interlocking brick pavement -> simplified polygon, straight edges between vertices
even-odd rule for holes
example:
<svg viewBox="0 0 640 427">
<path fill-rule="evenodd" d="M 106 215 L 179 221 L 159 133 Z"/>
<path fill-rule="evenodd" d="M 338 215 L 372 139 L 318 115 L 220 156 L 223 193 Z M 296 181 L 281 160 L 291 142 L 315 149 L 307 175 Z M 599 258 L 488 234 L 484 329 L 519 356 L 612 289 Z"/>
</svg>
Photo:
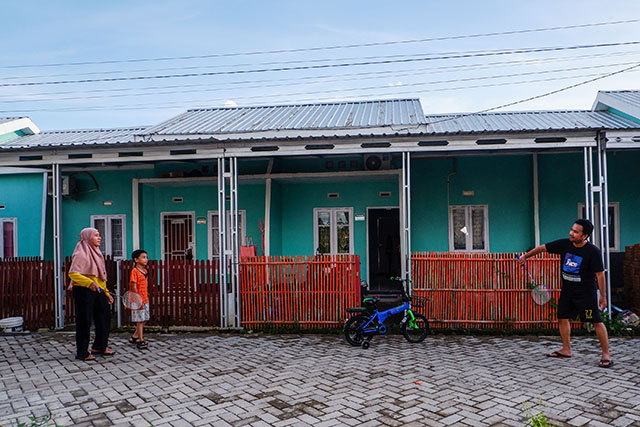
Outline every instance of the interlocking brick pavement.
<svg viewBox="0 0 640 427">
<path fill-rule="evenodd" d="M 523 426 L 526 422 L 524 406 L 532 406 L 557 425 L 627 426 L 640 424 L 640 339 L 610 339 L 616 365 L 610 369 L 597 368 L 599 357 L 597 341 L 590 337 L 574 337 L 574 358 L 562 360 L 548 358 L 543 355 L 558 348 L 558 338 L 434 336 L 419 344 L 410 344 L 399 336 L 375 337 L 369 350 L 348 346 L 340 336 L 197 335 L 149 335 L 150 349 L 142 352 L 126 342 L 128 335 L 113 334 L 110 342 L 117 355 L 89 363 L 74 360 L 74 333 L 54 332 L 0 338 L 0 425 L 7 426 L 27 421 L 29 415 L 40 417 L 51 414 L 58 425 L 215 426 L 381 425 L 476 426 L 496 425 Z"/>
</svg>

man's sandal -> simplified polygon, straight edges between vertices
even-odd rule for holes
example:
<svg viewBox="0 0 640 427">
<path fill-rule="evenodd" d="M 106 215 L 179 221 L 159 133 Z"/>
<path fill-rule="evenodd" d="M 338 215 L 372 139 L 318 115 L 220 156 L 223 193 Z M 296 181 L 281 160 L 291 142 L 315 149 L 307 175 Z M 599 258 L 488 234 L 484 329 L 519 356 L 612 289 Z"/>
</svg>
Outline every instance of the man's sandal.
<svg viewBox="0 0 640 427">
<path fill-rule="evenodd" d="M 547 357 L 557 358 L 561 359 L 566 358 L 570 358 L 573 356 L 561 353 L 557 351 L 555 351 L 547 355 Z"/>
<path fill-rule="evenodd" d="M 609 368 L 613 366 L 614 364 L 614 362 L 612 360 L 608 359 L 601 359 L 599 363 L 599 367 L 604 368 Z"/>
<path fill-rule="evenodd" d="M 145 340 L 141 341 L 136 344 L 138 349 L 146 349 L 148 348 L 148 344 Z"/>
<path fill-rule="evenodd" d="M 138 342 L 139 338 L 134 336 L 131 336 L 128 341 L 130 341 L 128 342 L 134 344 Z"/>
</svg>

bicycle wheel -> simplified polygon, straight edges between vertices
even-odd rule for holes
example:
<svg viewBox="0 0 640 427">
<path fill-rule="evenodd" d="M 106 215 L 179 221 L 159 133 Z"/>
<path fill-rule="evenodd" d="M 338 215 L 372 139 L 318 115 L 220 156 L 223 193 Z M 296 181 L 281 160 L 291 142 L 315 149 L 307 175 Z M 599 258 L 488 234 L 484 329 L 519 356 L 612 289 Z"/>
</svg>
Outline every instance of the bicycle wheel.
<svg viewBox="0 0 640 427">
<path fill-rule="evenodd" d="M 353 346 L 359 346 L 363 343 L 362 327 L 369 319 L 369 317 L 364 315 L 358 315 L 347 320 L 345 324 L 343 329 L 345 338 L 348 343 Z"/>
<path fill-rule="evenodd" d="M 425 316 L 417 313 L 413 313 L 415 320 L 416 328 L 409 325 L 409 320 L 408 320 L 402 324 L 401 329 L 402 333 L 406 340 L 412 343 L 418 343 L 423 341 L 427 336 L 429 332 L 429 325 L 428 321 Z"/>
</svg>

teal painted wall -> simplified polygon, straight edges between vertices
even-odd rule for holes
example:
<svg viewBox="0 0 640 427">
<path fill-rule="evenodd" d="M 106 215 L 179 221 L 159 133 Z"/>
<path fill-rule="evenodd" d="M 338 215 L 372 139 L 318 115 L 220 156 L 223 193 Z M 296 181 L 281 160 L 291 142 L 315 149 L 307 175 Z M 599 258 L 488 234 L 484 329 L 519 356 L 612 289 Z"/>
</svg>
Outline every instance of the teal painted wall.
<svg viewBox="0 0 640 427">
<path fill-rule="evenodd" d="M 0 218 L 17 218 L 17 257 L 29 257 L 40 256 L 42 217 L 43 174 L 39 173 L 32 174 L 0 175 L 0 204 L 6 207 L 0 210 Z"/>
<path fill-rule="evenodd" d="M 196 259 L 208 259 L 208 236 L 209 224 L 208 211 L 218 210 L 217 191 L 217 186 L 206 185 L 198 186 L 164 187 L 155 187 L 148 185 L 142 185 L 141 226 L 144 230 L 144 235 L 141 234 L 141 243 L 143 247 L 149 254 L 151 258 L 157 259 L 161 258 L 161 212 L 195 212 L 195 218 L 202 217 L 207 218 L 207 224 L 195 224 Z M 253 239 L 254 244 L 258 245 L 258 251 L 261 255 L 261 234 L 259 228 L 259 220 L 264 221 L 264 214 L 265 188 L 264 184 L 239 184 L 238 195 L 238 209 L 246 211 L 246 234 Z M 183 203 L 172 203 L 173 197 L 183 197 Z"/>
<path fill-rule="evenodd" d="M 282 254 L 282 231 L 283 227 L 282 220 L 282 185 L 277 181 L 272 179 L 271 188 L 271 206 L 270 213 L 271 217 L 270 234 L 270 255 L 278 255 Z"/>
<path fill-rule="evenodd" d="M 533 235 L 532 161 L 531 156 L 519 155 L 486 156 L 482 157 L 457 157 L 457 172 L 450 176 L 450 205 L 488 205 L 489 225 L 489 248 L 491 252 L 523 250 L 532 245 Z M 448 159 L 417 159 L 412 162 L 411 170 L 412 202 L 412 251 L 449 251 L 448 235 L 447 176 L 453 172 L 454 159 Z M 462 190 L 474 190 L 474 196 L 462 196 Z"/>
<path fill-rule="evenodd" d="M 281 255 L 314 255 L 316 251 L 314 247 L 314 208 L 329 207 L 352 207 L 354 215 L 364 214 L 366 219 L 367 207 L 398 207 L 398 181 L 386 182 L 348 182 L 296 184 L 292 183 L 282 183 L 280 208 L 281 212 L 281 231 L 282 248 Z M 354 221 L 354 253 L 360 256 L 362 278 L 366 280 L 366 262 L 367 258 L 366 235 L 366 221 Z M 391 192 L 391 197 L 382 199 L 379 195 L 380 191 Z M 336 199 L 327 199 L 327 193 L 339 193 L 340 197 Z"/>
<path fill-rule="evenodd" d="M 457 174 L 451 176 L 450 196 L 452 205 L 488 204 L 489 212 L 490 252 L 521 251 L 534 246 L 532 175 L 532 155 L 497 155 L 483 157 L 457 157 Z M 398 206 L 398 183 L 393 181 L 317 183 L 310 181 L 303 183 L 273 180 L 271 212 L 271 255 L 313 255 L 313 208 L 318 207 L 352 207 L 355 214 L 366 214 L 366 207 Z M 76 199 L 63 198 L 63 253 L 68 256 L 72 253 L 81 229 L 90 225 L 90 216 L 100 214 L 126 214 L 127 255 L 132 251 L 131 179 L 135 178 L 158 177 L 168 171 L 183 170 L 189 173 L 197 168 L 203 173 L 212 173 L 213 163 L 207 171 L 191 164 L 161 164 L 154 169 L 93 172 L 101 189 L 97 192 L 87 192 L 93 185 L 86 176 L 76 175 L 81 192 Z M 541 243 L 567 236 L 571 223 L 577 216 L 577 205 L 584 201 L 583 154 L 538 154 Z M 417 251 L 427 250 L 448 251 L 447 175 L 453 171 L 453 158 L 425 158 L 412 160 L 412 250 Z M 156 187 L 146 184 L 140 186 L 141 220 L 141 243 L 153 258 L 160 258 L 160 213 L 164 211 L 195 211 L 196 217 L 207 216 L 207 210 L 217 210 L 217 191 L 214 185 Z M 6 206 L 0 213 L 1 217 L 18 217 L 18 256 L 38 256 L 40 252 L 42 174 L 0 175 L 0 203 Z M 640 150 L 608 153 L 609 201 L 620 203 L 620 247 L 640 243 L 640 227 L 636 224 L 640 208 Z M 262 251 L 258 222 L 264 219 L 265 182 L 240 182 L 239 208 L 247 211 L 247 232 Z M 361 256 L 363 275 L 366 270 L 366 221 L 354 222 L 354 252 Z M 208 225 L 196 225 L 196 257 L 202 259 L 208 256 Z M 52 257 L 51 197 L 48 197 L 45 239 L 45 258 Z M 268 163 L 258 161 L 242 163 L 245 172 L 258 173 Z M 325 159 L 309 159 L 306 165 L 318 169 L 325 167 Z M 291 165 L 281 159 L 281 167 L 292 171 L 304 167 L 289 159 Z M 379 198 L 379 191 L 391 191 L 392 198 Z M 328 192 L 340 192 L 340 199 L 327 199 Z M 462 197 L 462 190 L 474 190 L 474 197 Z M 171 197 L 184 197 L 183 204 L 172 204 Z M 103 200 L 112 200 L 113 206 L 103 206 Z"/>
<path fill-rule="evenodd" d="M 607 161 L 609 200 L 611 202 L 619 202 L 620 210 L 620 247 L 621 251 L 625 251 L 625 246 L 628 246 L 640 243 L 640 166 L 640 151 L 636 150 L 634 151 L 625 151 L 609 152 L 607 155 Z"/>
<path fill-rule="evenodd" d="M 542 154 L 538 155 L 539 173 L 540 231 L 541 244 L 561 238 L 568 238 L 568 233 L 573 223 L 578 216 L 578 204 L 585 200 L 584 185 L 584 160 L 582 154 L 572 153 L 565 154 Z"/>
<path fill-rule="evenodd" d="M 99 186 L 99 191 L 89 191 L 95 188 L 92 182 L 88 176 L 81 174 L 75 176 L 79 191 L 75 198 L 63 197 L 62 208 L 63 250 L 64 257 L 71 255 L 79 238 L 79 233 L 83 228 L 91 226 L 91 215 L 126 215 L 126 254 L 129 255 L 133 251 L 132 244 L 132 178 L 152 177 L 152 170 L 133 171 L 129 170 L 92 172 Z M 102 201 L 110 201 L 114 203 L 110 206 L 104 206 Z"/>
</svg>

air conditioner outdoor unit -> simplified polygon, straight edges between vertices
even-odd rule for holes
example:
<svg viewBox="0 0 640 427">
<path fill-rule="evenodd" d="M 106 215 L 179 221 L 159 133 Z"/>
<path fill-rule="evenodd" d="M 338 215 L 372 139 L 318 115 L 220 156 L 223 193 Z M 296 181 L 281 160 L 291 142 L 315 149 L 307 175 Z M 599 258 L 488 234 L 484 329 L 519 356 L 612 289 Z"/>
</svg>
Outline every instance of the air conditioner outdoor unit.
<svg viewBox="0 0 640 427">
<path fill-rule="evenodd" d="M 61 176 L 61 196 L 70 196 L 72 192 L 75 188 L 75 181 L 72 177 L 68 176 Z M 48 195 L 53 195 L 53 177 L 49 175 L 48 180 Z"/>
<path fill-rule="evenodd" d="M 365 154 L 364 157 L 364 166 L 365 170 L 387 170 L 391 168 L 391 154 Z"/>
</svg>

